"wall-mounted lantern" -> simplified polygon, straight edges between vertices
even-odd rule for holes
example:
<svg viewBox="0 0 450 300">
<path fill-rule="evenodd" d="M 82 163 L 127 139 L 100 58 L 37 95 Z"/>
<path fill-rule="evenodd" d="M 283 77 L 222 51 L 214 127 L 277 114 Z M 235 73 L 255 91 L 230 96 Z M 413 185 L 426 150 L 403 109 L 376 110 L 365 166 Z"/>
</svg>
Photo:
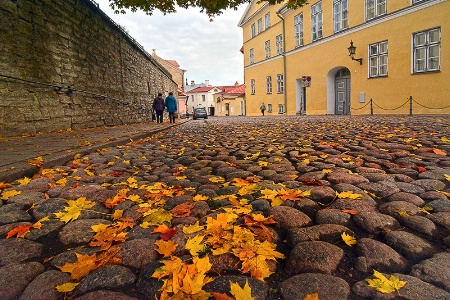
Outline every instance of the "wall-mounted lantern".
<svg viewBox="0 0 450 300">
<path fill-rule="evenodd" d="M 349 55 L 352 59 L 353 60 L 358 61 L 362 66 L 362 58 L 354 58 L 354 57 L 356 53 L 356 46 L 353 45 L 353 41 L 351 39 L 350 46 L 349 48 L 348 46 Z"/>
</svg>

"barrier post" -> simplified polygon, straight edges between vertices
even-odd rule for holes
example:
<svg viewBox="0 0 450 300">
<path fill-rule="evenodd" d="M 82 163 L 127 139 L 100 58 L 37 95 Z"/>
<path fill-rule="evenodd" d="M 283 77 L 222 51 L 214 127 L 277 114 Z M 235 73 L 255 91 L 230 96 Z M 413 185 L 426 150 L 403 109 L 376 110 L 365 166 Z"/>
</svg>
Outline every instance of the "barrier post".
<svg viewBox="0 0 450 300">
<path fill-rule="evenodd" d="M 410 107 L 410 116 L 414 115 L 413 114 L 413 109 L 412 104 L 413 106 L 413 101 L 411 100 L 413 100 L 412 96 L 409 97 Z"/>
<path fill-rule="evenodd" d="M 373 115 L 373 101 L 371 97 L 370 102 L 370 114 Z"/>
</svg>

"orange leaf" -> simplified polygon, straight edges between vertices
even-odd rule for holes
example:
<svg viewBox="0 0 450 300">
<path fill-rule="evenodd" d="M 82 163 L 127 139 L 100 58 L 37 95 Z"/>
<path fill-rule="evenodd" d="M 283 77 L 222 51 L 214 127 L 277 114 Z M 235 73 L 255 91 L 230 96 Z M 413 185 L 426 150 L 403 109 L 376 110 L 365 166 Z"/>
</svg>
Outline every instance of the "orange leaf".
<svg viewBox="0 0 450 300">
<path fill-rule="evenodd" d="M 307 184 L 308 185 L 313 185 L 322 186 L 323 184 L 322 182 L 318 180 L 313 180 L 305 179 L 300 182 Z"/>
<path fill-rule="evenodd" d="M 176 228 L 170 228 L 163 224 L 164 225 L 159 225 L 158 227 L 154 229 L 152 233 L 160 233 L 160 237 L 162 240 L 167 241 L 171 239 L 178 231 L 178 229 Z"/>
<path fill-rule="evenodd" d="M 439 149 L 433 149 L 433 152 L 436 154 L 445 156 L 448 154 L 444 151 Z"/>
<path fill-rule="evenodd" d="M 176 250 L 177 244 L 176 244 L 172 241 L 157 240 L 156 242 L 155 240 L 155 244 L 157 247 L 155 250 L 159 253 L 163 255 L 164 257 L 168 257 Z"/>
<path fill-rule="evenodd" d="M 235 300 L 235 298 L 230 297 L 227 295 L 222 293 L 214 292 L 210 292 L 210 294 L 214 296 L 215 300 Z"/>
<path fill-rule="evenodd" d="M 21 225 L 16 227 L 10 231 L 8 233 L 6 239 L 10 238 L 16 235 L 17 235 L 17 238 L 24 238 L 27 233 L 30 232 L 30 228 L 33 226 L 30 224 L 28 225 Z"/>
<path fill-rule="evenodd" d="M 191 204 L 187 203 L 183 203 L 176 206 L 171 210 L 173 216 L 176 217 L 186 217 L 190 216 L 191 210 L 195 207 Z"/>
<path fill-rule="evenodd" d="M 359 212 L 355 210 L 346 209 L 342 209 L 342 212 L 347 213 L 353 215 L 357 215 Z"/>
<path fill-rule="evenodd" d="M 426 170 L 427 169 L 421 166 L 415 166 L 412 168 L 416 169 L 419 173 L 425 172 Z"/>
</svg>

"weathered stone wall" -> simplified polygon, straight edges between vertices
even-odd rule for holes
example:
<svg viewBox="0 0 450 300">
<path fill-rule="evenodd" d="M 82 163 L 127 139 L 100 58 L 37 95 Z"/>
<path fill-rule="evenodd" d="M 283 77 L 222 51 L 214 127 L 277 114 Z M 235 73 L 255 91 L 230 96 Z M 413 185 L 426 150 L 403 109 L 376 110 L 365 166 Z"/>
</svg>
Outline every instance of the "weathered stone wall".
<svg viewBox="0 0 450 300">
<path fill-rule="evenodd" d="M 9 136 L 59 130 L 71 128 L 75 129 L 100 126 L 138 123 L 150 120 L 151 103 L 158 92 L 176 92 L 177 87 L 170 74 L 112 21 L 94 4 L 87 0 L 0 0 L 0 135 Z M 67 93 L 69 86 L 73 88 L 73 93 Z M 63 87 L 60 91 L 55 86 Z"/>
</svg>

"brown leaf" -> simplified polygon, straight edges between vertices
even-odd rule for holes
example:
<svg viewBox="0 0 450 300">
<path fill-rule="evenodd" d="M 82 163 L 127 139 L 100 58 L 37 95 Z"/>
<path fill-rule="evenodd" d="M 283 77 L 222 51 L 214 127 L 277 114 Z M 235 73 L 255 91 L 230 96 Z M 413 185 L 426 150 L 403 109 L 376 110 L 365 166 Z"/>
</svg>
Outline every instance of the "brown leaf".
<svg viewBox="0 0 450 300">
<path fill-rule="evenodd" d="M 322 182 L 318 180 L 313 180 L 305 179 L 300 181 L 303 183 L 309 185 L 313 185 L 322 186 L 323 184 Z"/>
<path fill-rule="evenodd" d="M 190 216 L 191 210 L 195 207 L 191 204 L 187 203 L 183 203 L 176 206 L 171 210 L 173 216 L 176 217 L 186 217 Z"/>
</svg>

